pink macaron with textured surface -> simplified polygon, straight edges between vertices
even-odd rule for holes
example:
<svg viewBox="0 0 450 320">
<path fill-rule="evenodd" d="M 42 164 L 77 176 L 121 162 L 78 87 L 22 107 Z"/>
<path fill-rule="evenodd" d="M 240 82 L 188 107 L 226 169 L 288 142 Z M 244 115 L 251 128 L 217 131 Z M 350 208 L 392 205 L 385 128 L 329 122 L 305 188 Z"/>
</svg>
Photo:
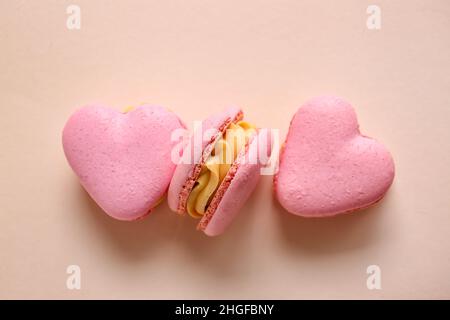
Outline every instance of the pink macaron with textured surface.
<svg viewBox="0 0 450 320">
<path fill-rule="evenodd" d="M 158 204 L 166 192 L 176 165 L 171 159 L 171 152 L 175 142 L 170 141 L 173 130 L 185 128 L 183 124 L 175 114 L 164 108 L 156 106 L 144 105 L 126 113 L 102 106 L 92 105 L 80 109 L 71 116 L 64 127 L 62 141 L 65 154 L 70 165 L 80 180 L 81 184 L 98 205 L 110 216 L 120 220 L 135 220 L 149 213 L 152 208 Z"/>
<path fill-rule="evenodd" d="M 271 137 L 267 130 L 260 129 L 254 132 L 243 149 L 240 151 L 224 179 L 219 186 L 199 223 L 197 228 L 209 236 L 217 236 L 224 232 L 231 223 L 247 200 L 256 186 L 260 176 L 260 169 L 265 165 L 258 157 L 258 147 L 264 144 L 269 155 L 272 144 Z M 181 214 L 185 214 L 187 200 L 205 162 L 212 152 L 215 143 L 224 133 L 229 125 L 243 119 L 243 113 L 241 109 L 232 107 L 219 114 L 215 114 L 203 121 L 201 126 L 194 131 L 189 142 L 184 150 L 183 155 L 189 154 L 190 158 L 193 162 L 178 164 L 169 187 L 168 196 L 168 202 L 171 209 Z M 202 144 L 196 144 L 193 137 L 199 133 L 204 135 Z M 193 152 L 186 152 L 187 148 Z M 197 148 L 202 150 L 192 151 Z"/>
<path fill-rule="evenodd" d="M 331 96 L 323 96 L 311 100 L 301 107 L 294 116 L 291 122 L 288 134 L 280 156 L 279 170 L 274 179 L 276 197 L 286 210 L 297 215 L 307 217 L 320 217 L 331 216 L 368 207 L 381 199 L 387 191 L 392 183 L 394 176 L 394 162 L 388 150 L 381 144 L 375 140 L 361 134 L 354 109 L 349 103 L 340 98 Z"/>
</svg>

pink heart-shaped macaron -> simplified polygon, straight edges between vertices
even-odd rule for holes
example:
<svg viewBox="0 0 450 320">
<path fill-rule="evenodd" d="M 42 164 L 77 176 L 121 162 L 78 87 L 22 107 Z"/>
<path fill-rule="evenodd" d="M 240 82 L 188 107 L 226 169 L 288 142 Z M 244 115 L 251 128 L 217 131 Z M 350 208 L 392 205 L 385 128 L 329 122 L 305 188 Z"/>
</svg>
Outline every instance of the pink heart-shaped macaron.
<svg viewBox="0 0 450 320">
<path fill-rule="evenodd" d="M 281 156 L 279 170 L 275 178 L 275 190 L 278 200 L 285 209 L 294 214 L 307 217 L 329 216 L 352 211 L 370 206 L 382 198 L 392 183 L 394 176 L 394 163 L 389 151 L 381 144 L 374 139 L 361 135 L 355 112 L 351 105 L 340 98 L 329 96 L 314 98 L 299 109 L 292 120 Z"/>
<path fill-rule="evenodd" d="M 175 143 L 171 139 L 172 131 L 184 127 L 176 115 L 161 107 L 145 105 L 125 113 L 101 106 L 90 106 L 82 108 L 73 114 L 67 122 L 63 131 L 63 148 L 68 161 L 83 186 L 89 194 L 106 213 L 119 220 L 133 220 L 141 217 L 148 213 L 163 197 L 168 187 L 176 164 L 171 159 L 171 153 Z"/>
</svg>

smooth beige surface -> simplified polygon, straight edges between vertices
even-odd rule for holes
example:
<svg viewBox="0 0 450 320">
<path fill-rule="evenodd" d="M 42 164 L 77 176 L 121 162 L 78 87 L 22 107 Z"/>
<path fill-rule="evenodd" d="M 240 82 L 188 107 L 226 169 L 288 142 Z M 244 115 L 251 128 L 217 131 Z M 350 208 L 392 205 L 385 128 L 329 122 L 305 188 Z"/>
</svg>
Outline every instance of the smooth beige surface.
<svg viewBox="0 0 450 320">
<path fill-rule="evenodd" d="M 66 28 L 66 7 L 70 1 L 2 1 L 0 5 L 0 144 L 0 298 L 412 298 L 450 298 L 450 35 L 450 2 L 445 0 L 427 1 L 377 1 L 382 11 L 382 30 L 370 31 L 366 27 L 368 1 L 208 1 L 119 1 L 77 0 L 82 16 L 81 31 L 71 31 Z M 218 238 L 208 238 L 195 230 L 194 221 L 171 214 L 165 202 L 147 219 L 132 223 L 115 221 L 103 214 L 81 188 L 65 160 L 61 145 L 61 131 L 66 120 L 77 107 L 94 101 L 120 108 L 145 102 L 163 105 L 173 110 L 190 125 L 213 111 L 231 104 L 243 106 L 248 120 L 260 126 L 280 128 L 283 140 L 292 115 L 306 99 L 322 93 L 333 93 L 345 97 L 355 106 L 363 133 L 376 137 L 389 147 L 395 159 L 397 172 L 393 186 L 382 203 L 364 212 L 324 220 L 308 220 L 287 214 L 273 198 L 271 177 L 264 177 L 238 218 L 226 234 Z M 382 290 L 369 291 L 366 287 L 366 267 L 373 264 L 379 265 L 382 272 Z M 66 289 L 66 266 L 78 264 L 82 271 L 82 287 L 80 291 Z"/>
</svg>

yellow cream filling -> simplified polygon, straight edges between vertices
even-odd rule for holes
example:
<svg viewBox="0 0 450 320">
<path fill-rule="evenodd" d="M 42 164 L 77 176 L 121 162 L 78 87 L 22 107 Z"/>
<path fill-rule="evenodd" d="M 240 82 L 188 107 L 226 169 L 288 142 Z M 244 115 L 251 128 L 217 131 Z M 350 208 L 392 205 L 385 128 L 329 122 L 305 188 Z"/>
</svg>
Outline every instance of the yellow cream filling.
<svg viewBox="0 0 450 320">
<path fill-rule="evenodd" d="M 133 106 L 128 106 L 123 109 L 123 113 L 127 113 L 132 111 L 136 108 Z"/>
<path fill-rule="evenodd" d="M 250 136 L 256 128 L 250 123 L 243 121 L 230 124 L 225 133 L 216 143 L 211 154 L 203 166 L 200 174 L 188 198 L 187 205 L 187 211 L 193 218 L 199 218 L 203 216 L 209 204 L 218 188 L 225 177 L 240 151 L 246 144 Z"/>
</svg>

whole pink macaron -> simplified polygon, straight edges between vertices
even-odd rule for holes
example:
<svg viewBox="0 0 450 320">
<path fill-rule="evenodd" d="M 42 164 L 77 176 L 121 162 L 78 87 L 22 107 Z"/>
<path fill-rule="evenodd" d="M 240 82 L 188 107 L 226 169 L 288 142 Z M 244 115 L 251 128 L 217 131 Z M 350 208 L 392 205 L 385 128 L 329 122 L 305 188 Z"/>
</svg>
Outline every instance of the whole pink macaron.
<svg viewBox="0 0 450 320">
<path fill-rule="evenodd" d="M 289 130 L 280 158 L 279 170 L 274 179 L 276 197 L 282 206 L 288 211 L 299 216 L 310 217 L 326 217 L 365 208 L 379 201 L 385 194 L 393 182 L 395 172 L 393 159 L 388 150 L 379 142 L 360 133 L 355 111 L 349 103 L 340 98 L 332 96 L 323 96 L 311 100 L 298 109 L 291 122 Z"/>
<path fill-rule="evenodd" d="M 183 129 L 184 125 L 175 114 L 162 107 L 146 105 L 141 106 L 128 112 L 120 112 L 110 108 L 98 105 L 92 105 L 81 108 L 70 117 L 63 130 L 62 141 L 65 154 L 70 166 L 78 177 L 81 184 L 96 203 L 111 217 L 121 220 L 134 220 L 142 217 L 147 214 L 163 199 L 173 174 L 176 165 L 171 159 L 171 152 L 175 145 L 170 136 L 174 130 Z"/>
<path fill-rule="evenodd" d="M 183 158 L 176 168 L 168 192 L 168 203 L 170 208 L 177 213 L 184 214 L 188 213 L 193 217 L 199 219 L 198 229 L 202 231 L 209 236 L 215 236 L 223 233 L 233 220 L 247 200 L 256 186 L 260 175 L 260 169 L 264 164 L 259 157 L 258 151 L 263 145 L 268 155 L 271 151 L 271 140 L 267 130 L 258 128 L 243 120 L 243 111 L 236 107 L 231 107 L 222 112 L 211 116 L 202 122 L 200 127 L 195 128 L 183 152 Z"/>
</svg>

